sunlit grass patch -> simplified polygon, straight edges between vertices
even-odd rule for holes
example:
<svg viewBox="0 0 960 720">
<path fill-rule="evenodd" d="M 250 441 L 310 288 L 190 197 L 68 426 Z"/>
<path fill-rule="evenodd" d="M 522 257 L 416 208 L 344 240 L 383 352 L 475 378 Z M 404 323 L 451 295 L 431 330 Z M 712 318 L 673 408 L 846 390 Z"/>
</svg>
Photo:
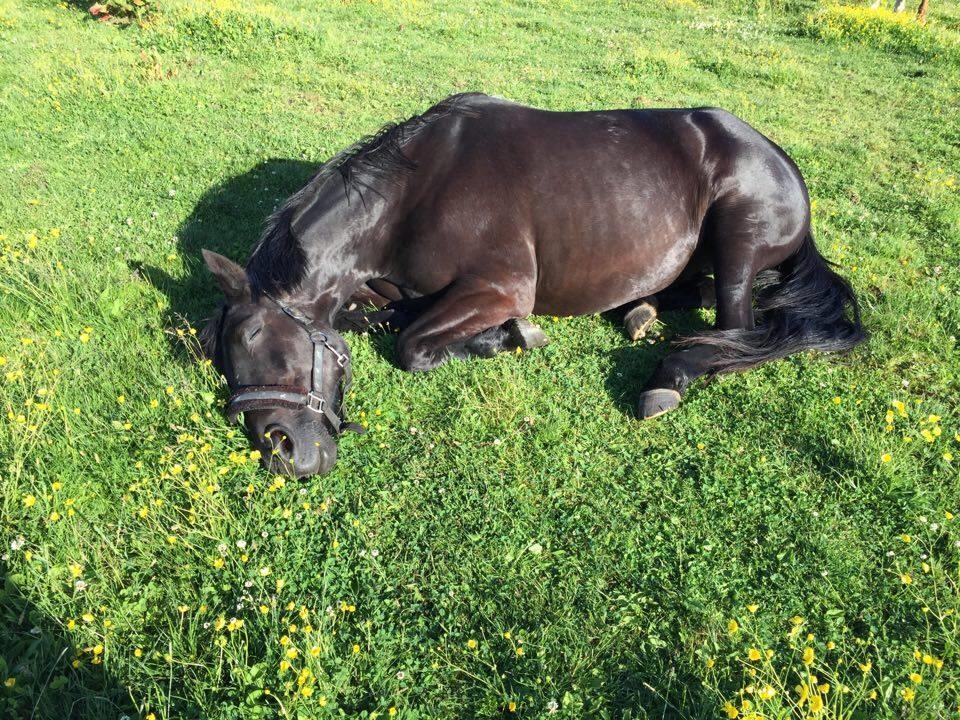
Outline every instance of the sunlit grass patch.
<svg viewBox="0 0 960 720">
<path fill-rule="evenodd" d="M 942 55 L 796 33 L 809 5 L 721 0 L 644 5 L 586 0 L 459 3 L 289 0 L 281 5 L 221 0 L 167 0 L 143 22 L 104 24 L 73 3 L 0 1 L 0 627 L 0 717 L 99 720 L 380 718 L 720 718 L 912 720 L 954 715 L 958 706 L 956 518 L 960 497 L 960 272 L 956 66 Z M 715 312 L 665 313 L 650 338 L 631 344 L 613 319 L 538 317 L 552 344 L 533 352 L 449 365 L 421 376 L 396 369 L 393 337 L 349 333 L 356 378 L 346 410 L 370 432 L 341 438 L 339 463 L 330 475 L 301 483 L 265 474 L 247 438 L 221 415 L 227 390 L 195 351 L 195 333 L 219 298 L 197 255 L 206 246 L 242 261 L 271 210 L 329 156 L 359 137 L 460 90 L 481 90 L 552 109 L 711 105 L 734 110 L 788 150 L 809 182 L 817 246 L 856 287 L 872 341 L 852 356 L 827 358 L 806 354 L 692 387 L 678 412 L 641 424 L 633 416 L 637 393 L 676 335 L 712 323 Z M 928 34 L 956 30 L 956 2 L 932 2 Z"/>
<path fill-rule="evenodd" d="M 892 538 L 886 554 L 887 573 L 884 583 L 910 604 L 905 620 L 923 628 L 915 644 L 891 644 L 877 635 L 885 621 L 879 618 L 859 620 L 854 626 L 838 625 L 834 617 L 811 619 L 796 615 L 781 622 L 775 635 L 757 626 L 755 616 L 763 614 L 763 603 L 750 603 L 715 634 L 715 643 L 700 651 L 706 673 L 706 684 L 716 692 L 721 716 L 746 720 L 773 718 L 820 718 L 828 720 L 879 716 L 894 706 L 910 717 L 947 717 L 956 712 L 960 698 L 960 641 L 960 586 L 960 532 L 955 511 L 943 510 L 937 518 L 920 517 L 903 526 L 914 531 Z"/>
<path fill-rule="evenodd" d="M 877 7 L 838 5 L 829 5 L 810 14 L 805 20 L 804 27 L 809 34 L 826 40 L 859 42 L 884 49 L 930 57 L 941 55 L 956 62 L 960 60 L 960 37 L 955 33 L 940 30 L 934 25 L 922 25 L 911 12 L 895 12 L 885 7 Z"/>
</svg>

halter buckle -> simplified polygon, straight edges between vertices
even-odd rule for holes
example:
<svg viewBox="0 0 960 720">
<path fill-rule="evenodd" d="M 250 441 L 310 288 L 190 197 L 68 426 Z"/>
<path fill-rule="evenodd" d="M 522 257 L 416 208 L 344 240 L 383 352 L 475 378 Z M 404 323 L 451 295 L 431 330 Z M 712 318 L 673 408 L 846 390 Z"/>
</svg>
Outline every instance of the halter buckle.
<svg viewBox="0 0 960 720">
<path fill-rule="evenodd" d="M 309 409 L 318 413 L 323 414 L 325 406 L 325 401 L 323 397 L 312 390 L 311 392 L 307 393 L 305 406 Z"/>
</svg>

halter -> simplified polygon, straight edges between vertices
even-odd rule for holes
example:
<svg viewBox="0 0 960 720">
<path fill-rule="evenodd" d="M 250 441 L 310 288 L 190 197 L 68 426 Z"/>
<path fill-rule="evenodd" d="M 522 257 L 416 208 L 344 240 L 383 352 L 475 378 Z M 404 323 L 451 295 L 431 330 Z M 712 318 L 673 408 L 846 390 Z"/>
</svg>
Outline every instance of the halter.
<svg viewBox="0 0 960 720">
<path fill-rule="evenodd" d="M 313 356 L 311 372 L 311 385 L 309 389 L 298 386 L 284 385 L 241 385 L 229 398 L 226 408 L 227 418 L 233 423 L 240 413 L 252 410 L 285 408 L 299 409 L 304 407 L 324 417 L 335 436 L 347 431 L 362 433 L 366 430 L 356 423 L 348 423 L 341 419 L 346 396 L 352 383 L 352 372 L 349 355 L 340 352 L 331 344 L 327 335 L 313 325 L 313 320 L 292 307 L 284 305 L 264 292 L 265 297 L 278 306 L 280 310 L 296 322 L 307 334 L 313 346 Z M 325 360 L 325 350 L 333 354 L 337 366 L 343 369 L 341 399 L 340 407 L 335 411 L 322 396 Z"/>
</svg>

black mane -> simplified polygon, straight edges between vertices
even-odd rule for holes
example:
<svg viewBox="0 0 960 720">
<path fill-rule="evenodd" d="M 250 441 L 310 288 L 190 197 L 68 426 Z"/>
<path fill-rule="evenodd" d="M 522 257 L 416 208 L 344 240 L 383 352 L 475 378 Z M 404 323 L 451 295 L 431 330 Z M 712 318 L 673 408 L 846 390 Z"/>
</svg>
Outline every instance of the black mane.
<svg viewBox="0 0 960 720">
<path fill-rule="evenodd" d="M 286 200 L 266 221 L 264 230 L 247 263 L 246 270 L 254 293 L 277 294 L 296 287 L 302 281 L 306 271 L 306 255 L 290 229 L 290 223 L 305 198 L 337 173 L 341 177 L 347 201 L 354 191 L 362 201 L 364 189 L 376 192 L 375 184 L 381 186 L 416 168 L 416 163 L 404 154 L 403 147 L 423 129 L 435 121 L 452 113 L 469 113 L 464 103 L 480 93 L 465 93 L 449 97 L 423 113 L 400 123 L 389 123 L 374 134 L 364 138 L 327 161 L 306 185 Z"/>
</svg>

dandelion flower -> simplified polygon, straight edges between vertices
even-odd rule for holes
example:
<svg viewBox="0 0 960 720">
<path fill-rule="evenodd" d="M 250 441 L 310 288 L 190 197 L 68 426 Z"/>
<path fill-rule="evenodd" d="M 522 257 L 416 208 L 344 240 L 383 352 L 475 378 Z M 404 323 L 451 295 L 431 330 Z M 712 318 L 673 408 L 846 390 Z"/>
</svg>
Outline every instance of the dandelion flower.
<svg viewBox="0 0 960 720">
<path fill-rule="evenodd" d="M 470 638 L 467 642 L 467 647 L 472 650 L 477 648 L 478 646 L 478 642 L 474 639 Z"/>
<path fill-rule="evenodd" d="M 912 702 L 915 698 L 916 694 L 914 689 L 910 687 L 906 687 L 901 690 L 901 696 L 907 703 Z"/>
<path fill-rule="evenodd" d="M 813 664 L 815 657 L 815 653 L 813 647 L 806 647 L 804 651 L 802 660 L 805 665 L 810 666 Z"/>
</svg>

